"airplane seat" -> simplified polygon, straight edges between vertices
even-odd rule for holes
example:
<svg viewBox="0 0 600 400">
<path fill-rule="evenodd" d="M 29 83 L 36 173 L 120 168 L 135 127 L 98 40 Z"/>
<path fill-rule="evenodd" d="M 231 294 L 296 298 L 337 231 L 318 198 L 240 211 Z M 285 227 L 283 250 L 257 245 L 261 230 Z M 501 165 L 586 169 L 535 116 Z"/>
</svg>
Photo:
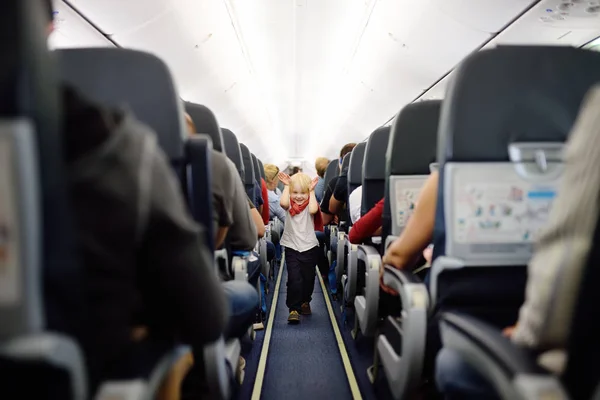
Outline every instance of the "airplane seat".
<svg viewBox="0 0 600 400">
<path fill-rule="evenodd" d="M 336 158 L 335 160 L 330 161 L 327 167 L 324 177 L 325 183 L 325 187 L 328 187 L 330 180 L 339 175 L 339 162 Z"/>
<path fill-rule="evenodd" d="M 269 271 L 270 267 L 269 263 L 267 259 L 267 239 L 266 235 L 259 239 L 257 243 L 257 252 L 259 256 L 261 264 L 261 272 L 265 278 L 269 278 Z M 256 156 L 252 153 L 250 153 L 254 172 L 255 182 L 260 186 L 261 175 L 260 170 L 260 165 Z M 268 203 L 263 205 L 263 207 L 268 207 Z M 261 194 L 262 197 L 262 191 Z"/>
<path fill-rule="evenodd" d="M 235 165 L 243 182 L 245 178 L 245 171 L 244 164 L 242 160 L 242 155 L 239 142 L 235 134 L 230 130 L 225 128 L 221 128 L 225 152 L 228 157 Z"/>
<path fill-rule="evenodd" d="M 441 101 L 432 100 L 409 104 L 400 111 L 392 124 L 386 158 L 386 177 L 384 211 L 382 218 L 384 234 L 388 233 L 390 238 L 400 236 L 414 209 L 414 205 L 420 191 L 430 172 L 430 165 L 436 158 L 438 126 Z M 400 325 L 395 315 L 387 316 L 377 340 L 378 353 L 375 360 L 382 359 L 389 386 L 398 393 L 411 389 L 421 377 L 423 360 L 426 348 L 426 340 L 424 334 L 418 337 L 407 332 L 425 332 L 428 313 L 428 292 L 424 284 L 410 272 L 402 273 L 387 277 L 402 282 L 399 298 L 378 299 L 380 297 L 357 296 L 355 302 L 359 321 L 377 321 L 379 315 L 385 316 L 385 310 L 396 310 L 387 302 L 397 302 L 404 314 Z M 378 310 L 381 300 L 382 310 Z"/>
<path fill-rule="evenodd" d="M 439 255 L 432 268 L 432 297 L 441 303 L 441 334 L 444 346 L 455 350 L 468 362 L 474 365 L 495 386 L 502 398 L 539 398 L 542 394 L 557 398 L 567 398 L 559 382 L 535 369 L 537 365 L 528 354 L 500 336 L 499 329 L 515 324 L 524 295 L 524 282 L 492 283 L 511 292 L 504 300 L 512 298 L 512 285 L 519 286 L 520 302 L 513 304 L 515 311 L 501 322 L 459 308 L 456 293 L 451 296 L 443 280 L 456 271 L 444 271 L 449 267 L 460 273 L 467 265 L 463 260 L 468 250 L 490 249 L 500 253 L 504 264 L 527 264 L 534 244 L 525 227 L 537 227 L 546 217 L 543 204 L 552 192 L 547 186 L 556 186 L 553 174 L 558 174 L 560 154 L 556 145 L 565 141 L 576 119 L 583 98 L 589 89 L 600 80 L 600 54 L 591 51 L 566 47 L 506 46 L 478 53 L 468 58 L 460 67 L 446 98 L 454 100 L 449 104 L 444 102 L 440 124 L 440 143 L 470 141 L 474 147 L 491 142 L 498 146 L 489 146 L 476 153 L 473 146 L 456 153 L 456 148 L 438 152 L 441 180 L 460 179 L 461 170 L 456 171 L 453 165 L 465 163 L 475 157 L 497 161 L 489 166 L 501 163 L 513 186 L 510 193 L 514 198 L 522 194 L 529 210 L 522 222 L 513 224 L 514 232 L 505 243 L 490 245 L 490 235 L 477 240 L 464 234 L 457 222 L 459 208 L 451 209 L 446 202 L 437 214 L 449 228 L 439 242 L 444 245 L 442 253 L 453 257 Z M 579 318 L 587 306 L 581 301 L 594 296 L 588 290 L 598 282 L 582 280 L 583 284 L 574 319 L 573 331 L 568 342 L 569 358 L 564 377 L 565 387 L 573 398 L 590 398 L 598 382 L 597 370 L 590 363 L 597 364 L 597 339 L 590 336 L 596 328 Z M 484 253 L 486 265 L 499 264 L 498 253 L 488 255 Z M 547 182 L 523 182 L 534 173 Z M 587 261 L 593 263 L 598 248 L 594 246 Z M 475 131 L 487 133 L 476 137 Z M 594 268 L 586 268 L 586 275 L 590 272 Z M 469 101 L 469 112 L 464 106 Z M 577 365 L 577 360 L 588 360 Z M 497 71 L 503 71 L 500 80 Z M 479 185 L 470 185 L 475 191 Z M 552 155 L 551 145 L 556 146 Z M 504 142 L 504 150 L 498 148 Z"/>
<path fill-rule="evenodd" d="M 367 140 L 364 150 L 364 161 L 362 164 L 362 190 L 361 213 L 363 215 L 371 209 L 384 196 L 385 182 L 385 171 L 386 161 L 382 154 L 386 154 L 387 150 L 390 133 L 390 127 L 380 127 L 371 133 Z M 346 248 L 343 250 L 347 257 L 348 262 L 346 266 L 347 277 L 342 277 L 342 281 L 344 288 L 344 295 L 347 302 L 354 305 L 355 296 L 364 286 L 365 271 L 366 265 L 361 261 L 361 270 L 359 270 L 358 260 L 356 250 L 358 246 L 350 244 L 346 237 L 343 242 Z M 349 154 L 354 154 L 356 148 Z M 343 246 L 338 245 L 338 248 Z"/>
<path fill-rule="evenodd" d="M 344 210 L 338 224 L 337 230 L 334 229 L 337 235 L 337 252 L 336 257 L 337 261 L 336 268 L 336 277 L 339 287 L 343 289 L 342 276 L 346 269 L 347 261 L 347 243 L 348 243 L 346 235 L 348 215 L 347 210 Z M 340 175 L 345 174 L 347 175 L 349 167 L 351 153 L 346 154 L 342 160 L 341 170 Z"/>
<path fill-rule="evenodd" d="M 200 137 L 191 141 L 190 145 L 186 146 L 187 135 L 182 105 L 168 67 L 159 59 L 149 54 L 139 51 L 111 48 L 78 49 L 56 50 L 60 63 L 60 72 L 63 80 L 77 88 L 95 101 L 115 107 L 121 106 L 123 102 L 146 124 L 156 133 L 159 144 L 169 159 L 180 179 L 182 190 L 188 199 L 195 200 L 189 207 L 207 222 L 205 226 L 208 232 L 212 232 L 212 219 L 210 211 L 212 204 L 208 163 L 209 139 Z M 215 357 L 206 361 L 208 371 L 227 371 L 226 362 L 235 370 L 239 359 L 239 341 L 233 340 L 220 346 L 221 339 L 204 349 Z M 164 356 L 158 363 L 141 390 L 148 395 L 154 396 L 172 366 L 190 350 L 187 346 L 178 346 Z M 97 398 L 109 398 L 116 395 L 133 396 L 133 392 L 140 390 L 139 382 L 132 381 L 124 384 L 120 382 L 106 382 L 99 389 Z M 207 190 L 188 190 L 190 182 L 202 182 Z M 187 157 L 197 152 L 202 153 L 192 163 Z M 227 359 L 225 355 L 237 353 L 238 358 Z M 213 348 L 226 350 L 214 352 Z M 218 386 L 215 390 L 227 390 Z M 190 199 L 190 192 L 195 196 Z M 150 87 L 147 82 L 153 83 Z"/>
<path fill-rule="evenodd" d="M 184 102 L 185 111 L 189 114 L 193 121 L 197 131 L 196 133 L 208 135 L 212 142 L 213 150 L 218 152 L 223 153 L 225 148 L 222 132 L 215 115 L 208 107 L 190 102 Z"/>
<path fill-rule="evenodd" d="M 248 147 L 244 143 L 239 143 L 242 156 L 242 161 L 244 165 L 244 172 L 243 180 L 247 195 L 250 199 L 254 199 L 254 188 L 256 180 L 252 157 L 251 153 Z"/>
<path fill-rule="evenodd" d="M 54 59 L 47 49 L 46 36 L 47 16 L 37 0 L 4 2 L 1 33 L 0 85 L 3 95 L 0 101 L 0 224 L 0 356 L 1 391 L 4 398 L 69 399 L 86 399 L 88 395 L 87 380 L 83 353 L 78 342 L 64 326 L 51 326 L 56 319 L 52 305 L 65 304 L 55 301 L 56 292 L 50 289 L 49 280 L 61 279 L 68 285 L 79 281 L 81 268 L 70 247 L 74 240 L 74 228 L 68 200 L 67 177 L 60 126 L 60 95 Z M 72 290 L 69 301 L 80 302 L 79 291 Z M 84 317 L 71 313 L 71 317 Z"/>
<path fill-rule="evenodd" d="M 362 185 L 362 178 L 363 162 L 365 158 L 366 142 L 359 142 L 354 148 L 351 153 L 349 164 L 348 176 L 347 180 L 348 186 L 348 193 L 349 195 L 357 188 Z M 351 225 L 351 220 L 349 221 L 350 225 Z"/>
<path fill-rule="evenodd" d="M 350 209 L 349 198 L 350 194 L 357 188 L 362 185 L 362 176 L 363 164 L 365 161 L 365 156 L 366 142 L 359 142 L 350 153 L 347 179 L 348 193 L 348 198 L 346 199 L 346 205 L 349 215 L 351 211 Z M 347 263 L 346 269 L 347 275 L 347 280 L 342 275 L 342 284 L 348 283 L 350 285 L 356 285 L 358 279 L 354 276 L 357 274 L 357 262 L 358 260 L 356 256 L 357 246 L 349 242 L 347 235 L 344 235 L 344 244 Z M 347 223 L 350 230 L 352 226 L 350 214 Z M 356 289 L 352 287 L 347 290 L 351 293 L 355 293 Z M 352 295 L 345 299 L 349 302 L 353 301 Z"/>
</svg>

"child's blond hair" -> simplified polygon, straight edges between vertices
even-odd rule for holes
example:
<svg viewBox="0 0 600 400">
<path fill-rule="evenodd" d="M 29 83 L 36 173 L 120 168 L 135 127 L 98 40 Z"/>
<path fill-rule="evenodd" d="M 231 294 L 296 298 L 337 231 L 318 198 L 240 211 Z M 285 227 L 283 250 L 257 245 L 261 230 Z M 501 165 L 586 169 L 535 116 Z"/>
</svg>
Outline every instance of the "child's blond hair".
<svg viewBox="0 0 600 400">
<path fill-rule="evenodd" d="M 310 193 L 311 179 L 307 174 L 300 172 L 298 172 L 290 177 L 290 189 L 293 189 L 294 186 L 299 186 L 304 193 Z"/>
</svg>

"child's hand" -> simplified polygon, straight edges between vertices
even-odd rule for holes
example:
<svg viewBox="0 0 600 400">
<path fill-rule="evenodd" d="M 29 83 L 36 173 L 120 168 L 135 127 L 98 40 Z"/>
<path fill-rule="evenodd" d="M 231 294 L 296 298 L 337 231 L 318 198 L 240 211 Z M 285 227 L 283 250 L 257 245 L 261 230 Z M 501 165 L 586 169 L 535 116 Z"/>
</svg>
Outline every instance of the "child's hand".
<svg viewBox="0 0 600 400">
<path fill-rule="evenodd" d="M 289 186 L 290 182 L 290 176 L 285 173 L 281 171 L 278 173 L 278 177 L 279 179 L 284 185 Z"/>
<path fill-rule="evenodd" d="M 319 180 L 319 179 L 320 178 L 316 177 L 311 181 L 310 190 L 310 191 L 314 191 L 315 188 Z"/>
</svg>

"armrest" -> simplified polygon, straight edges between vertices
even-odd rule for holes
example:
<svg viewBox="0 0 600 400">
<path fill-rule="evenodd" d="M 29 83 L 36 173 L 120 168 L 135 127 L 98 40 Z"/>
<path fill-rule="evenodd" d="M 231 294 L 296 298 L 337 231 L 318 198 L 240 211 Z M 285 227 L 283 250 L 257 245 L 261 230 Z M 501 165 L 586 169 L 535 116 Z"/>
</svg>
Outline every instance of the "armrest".
<svg viewBox="0 0 600 400">
<path fill-rule="evenodd" d="M 76 400 L 82 400 L 88 397 L 87 379 L 84 358 L 83 354 L 76 342 L 69 337 L 63 335 L 51 333 L 38 333 L 14 338 L 2 344 L 0 351 L 2 355 L 15 360 L 23 360 L 27 362 L 41 362 L 66 371 L 69 375 L 73 397 Z"/>
<path fill-rule="evenodd" d="M 388 235 L 386 238 L 384 246 L 386 250 L 391 244 L 394 241 L 398 238 L 398 236 Z"/>
<path fill-rule="evenodd" d="M 364 245 L 357 245 L 357 259 L 365 263 L 365 282 L 364 295 L 356 297 L 354 301 L 356 315 L 360 329 L 365 336 L 369 337 L 375 334 L 378 318 L 379 292 L 379 274 L 382 264 L 381 256 L 375 247 Z"/>
<path fill-rule="evenodd" d="M 234 279 L 235 280 L 247 281 L 248 275 L 247 276 L 248 264 L 248 258 L 239 256 L 234 256 L 232 260 L 232 267 L 233 271 Z"/>
<path fill-rule="evenodd" d="M 568 399 L 567 395 L 558 379 L 545 371 L 537 365 L 535 353 L 513 344 L 509 339 L 504 337 L 498 329 L 469 316 L 452 313 L 445 313 L 441 315 L 440 330 L 444 347 L 456 351 L 465 361 L 482 374 L 502 397 L 508 399 L 537 399 L 541 398 Z"/>
<path fill-rule="evenodd" d="M 420 309 L 424 307 L 427 310 L 429 306 L 429 293 L 424 283 L 415 275 L 411 272 L 400 270 L 386 264 L 383 278 L 385 285 L 395 290 L 401 297 L 404 310 L 411 309 Z"/>
<path fill-rule="evenodd" d="M 536 360 L 532 352 L 516 345 L 508 338 L 502 335 L 501 331 L 494 327 L 473 317 L 462 314 L 446 312 L 442 314 L 441 320 L 445 327 L 444 329 L 452 329 L 457 333 L 462 335 L 490 356 L 505 373 L 512 377 L 518 374 L 532 374 L 543 373 L 543 370 L 537 365 Z"/>
</svg>

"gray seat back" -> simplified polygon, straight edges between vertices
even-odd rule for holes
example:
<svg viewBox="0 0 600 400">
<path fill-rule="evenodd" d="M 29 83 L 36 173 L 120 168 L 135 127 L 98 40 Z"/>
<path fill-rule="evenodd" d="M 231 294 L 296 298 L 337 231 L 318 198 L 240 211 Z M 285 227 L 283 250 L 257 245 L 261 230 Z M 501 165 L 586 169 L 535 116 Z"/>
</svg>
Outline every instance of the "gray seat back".
<svg viewBox="0 0 600 400">
<path fill-rule="evenodd" d="M 325 187 L 326 189 L 329 184 L 329 183 L 333 178 L 338 176 L 340 171 L 339 168 L 339 160 L 335 159 L 335 160 L 330 161 L 327 168 L 324 177 L 325 183 Z"/>
<path fill-rule="evenodd" d="M 368 137 L 364 158 L 362 180 L 363 178 L 363 186 L 361 212 L 362 215 L 366 214 L 373 206 L 383 198 L 385 189 L 385 177 L 386 159 L 382 155 L 386 154 L 390 132 L 390 127 L 379 127 Z"/>
<path fill-rule="evenodd" d="M 227 156 L 235 165 L 243 182 L 245 178 L 245 168 L 244 163 L 242 160 L 242 155 L 240 145 L 234 133 L 230 130 L 225 128 L 221 128 L 223 138 L 225 147 L 225 152 Z"/>
<path fill-rule="evenodd" d="M 205 134 L 209 136 L 212 142 L 213 149 L 218 152 L 224 152 L 224 145 L 223 136 L 219 125 L 215 115 L 208 107 L 190 102 L 185 102 L 185 109 L 192 119 L 196 127 L 197 132 L 195 133 Z"/>
<path fill-rule="evenodd" d="M 532 254 L 534 241 L 547 220 L 563 166 L 562 148 L 573 125 L 584 95 L 591 86 L 600 79 L 600 54 L 572 48 L 554 47 L 507 46 L 475 53 L 458 67 L 442 105 L 439 129 L 438 161 L 440 165 L 440 177 L 434 237 L 434 262 L 431 274 L 431 294 L 439 310 L 449 309 L 473 315 L 498 326 L 513 324 L 524 298 L 527 264 Z"/>
<path fill-rule="evenodd" d="M 243 180 L 247 193 L 250 198 L 254 198 L 251 195 L 254 189 L 255 180 L 254 173 L 254 168 L 251 154 L 247 146 L 241 143 L 240 144 L 240 148 L 242 156 L 242 162 L 243 160 L 245 174 L 244 175 Z"/>
<path fill-rule="evenodd" d="M 365 153 L 366 146 L 366 142 L 359 142 L 354 148 L 351 153 L 351 156 L 349 162 L 348 179 L 347 177 L 348 189 L 348 194 L 352 193 L 353 190 L 362 185 L 362 172 Z"/>
<path fill-rule="evenodd" d="M 383 218 L 383 233 L 384 239 L 390 234 L 396 236 L 400 235 L 413 211 L 421 189 L 430 171 L 430 165 L 435 161 L 437 146 L 437 135 L 441 101 L 424 101 L 408 105 L 401 110 L 392 124 L 386 157 L 386 185 Z"/>
<path fill-rule="evenodd" d="M 82 353 L 74 337 L 83 333 L 76 324 L 85 325 L 85 310 L 77 305 L 84 300 L 81 291 L 71 285 L 81 285 L 84 276 L 73 250 L 74 234 L 68 191 L 63 138 L 60 121 L 62 116 L 61 96 L 55 61 L 46 46 L 46 31 L 50 10 L 44 8 L 39 0 L 11 0 L 3 3 L 0 31 L 0 86 L 2 93 L 0 100 L 0 364 L 3 398 L 48 398 L 83 399 L 87 397 L 86 373 Z M 79 317 L 82 321 L 70 321 Z"/>
</svg>

